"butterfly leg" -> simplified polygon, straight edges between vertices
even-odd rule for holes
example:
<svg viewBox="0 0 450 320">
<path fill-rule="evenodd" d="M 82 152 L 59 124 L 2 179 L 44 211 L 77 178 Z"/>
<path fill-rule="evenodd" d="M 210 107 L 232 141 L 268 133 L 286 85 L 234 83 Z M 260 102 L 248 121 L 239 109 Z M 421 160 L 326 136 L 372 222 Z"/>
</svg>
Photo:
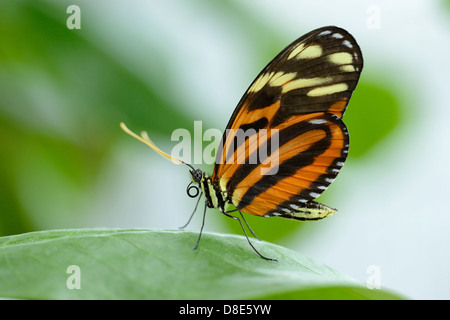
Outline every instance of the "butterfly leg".
<svg viewBox="0 0 450 320">
<path fill-rule="evenodd" d="M 198 247 L 201 237 L 203 229 L 205 222 L 206 213 L 207 207 L 206 202 L 205 205 L 203 217 L 202 223 L 198 239 L 196 244 L 194 248 L 195 251 Z"/>
<path fill-rule="evenodd" d="M 198 200 L 195 206 L 194 210 L 188 220 L 187 223 L 180 227 L 178 228 L 180 229 L 184 229 L 190 222 L 197 209 L 199 203 L 202 196 L 202 194 L 201 192 Z"/>
<path fill-rule="evenodd" d="M 238 217 L 231 215 L 226 212 L 221 212 L 226 216 L 236 220 L 239 222 L 241 227 L 248 242 L 254 251 L 262 258 L 269 261 L 276 261 L 278 260 L 274 259 L 266 257 L 259 252 L 253 245 L 250 240 L 241 221 Z M 245 219 L 244 220 L 245 222 Z"/>
<path fill-rule="evenodd" d="M 240 214 L 243 220 L 248 228 L 252 234 L 257 240 L 261 241 L 261 240 L 254 232 L 246 220 L 244 216 L 240 210 L 236 209 L 233 210 L 227 211 L 226 212 L 226 213 L 230 213 L 238 211 Z"/>
</svg>

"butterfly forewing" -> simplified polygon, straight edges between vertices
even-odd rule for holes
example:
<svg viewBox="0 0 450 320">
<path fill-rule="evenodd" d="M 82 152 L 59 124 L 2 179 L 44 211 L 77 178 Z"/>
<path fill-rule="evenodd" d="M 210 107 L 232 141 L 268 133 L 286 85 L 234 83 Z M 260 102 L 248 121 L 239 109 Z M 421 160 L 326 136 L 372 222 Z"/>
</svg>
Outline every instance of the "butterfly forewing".
<svg viewBox="0 0 450 320">
<path fill-rule="evenodd" d="M 358 81 L 362 67 L 362 54 L 354 38 L 345 30 L 335 27 L 325 27 L 313 31 L 301 37 L 286 48 L 266 66 L 249 88 L 236 109 L 246 106 L 249 111 L 266 107 L 281 99 L 281 109 L 274 121 L 281 122 L 289 115 L 322 111 L 333 113 L 342 118 L 349 99 Z"/>
<path fill-rule="evenodd" d="M 318 210 L 312 200 L 318 197 L 335 178 L 343 164 L 347 155 L 349 142 L 347 129 L 341 119 L 358 81 L 363 64 L 361 52 L 354 38 L 345 30 L 335 27 L 325 27 L 310 32 L 292 43 L 268 64 L 250 86 L 235 110 L 227 126 L 216 159 L 216 163 L 212 177 L 226 193 L 229 201 L 244 212 L 261 216 L 284 215 L 305 220 L 307 215 L 299 212 L 310 206 L 312 213 Z M 276 174 L 263 173 L 263 161 L 277 156 L 278 165 Z M 251 157 L 262 148 L 266 148 L 267 156 Z M 278 140 L 278 148 L 272 149 L 274 137 L 272 131 L 276 132 Z M 245 132 L 244 138 L 238 139 L 241 132 Z M 310 216 L 317 219 L 317 213 Z"/>
</svg>

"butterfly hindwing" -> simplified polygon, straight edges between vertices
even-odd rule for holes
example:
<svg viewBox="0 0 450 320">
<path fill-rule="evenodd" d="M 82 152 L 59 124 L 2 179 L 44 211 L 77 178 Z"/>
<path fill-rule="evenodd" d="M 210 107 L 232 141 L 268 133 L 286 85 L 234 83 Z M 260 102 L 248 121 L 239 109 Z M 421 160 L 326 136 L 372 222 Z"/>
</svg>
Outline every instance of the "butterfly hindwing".
<svg viewBox="0 0 450 320">
<path fill-rule="evenodd" d="M 278 131 L 279 148 L 270 152 L 279 161 L 273 164 L 275 169 L 272 174 L 262 171 L 266 166 L 261 163 L 240 165 L 232 177 L 228 186 L 232 203 L 239 209 L 245 212 L 262 216 L 286 216 L 296 218 L 305 218 L 301 215 L 295 216 L 296 209 L 308 207 L 310 202 L 317 197 L 333 182 L 344 163 L 348 152 L 349 141 L 347 129 L 341 119 L 332 114 L 324 113 L 316 113 L 297 117 L 295 121 L 291 121 L 289 125 Z"/>
<path fill-rule="evenodd" d="M 346 31 L 337 27 L 324 27 L 310 32 L 292 43 L 268 64 L 250 86 L 238 105 L 228 124 L 219 149 L 212 178 L 227 195 L 229 201 L 242 211 L 261 216 L 287 216 L 301 220 L 321 218 L 319 213 L 325 210 L 312 200 L 318 197 L 335 178 L 343 164 L 348 152 L 348 132 L 341 119 L 358 81 L 363 64 L 361 51 L 353 37 Z M 278 156 L 278 170 L 276 174 L 261 171 L 268 166 L 262 163 L 272 156 Z M 274 150 L 269 148 L 274 130 L 278 135 L 279 147 Z M 262 147 L 270 151 L 266 158 L 258 156 Z M 253 162 L 249 161 L 255 153 L 259 153 Z M 241 132 L 245 132 L 244 139 L 238 139 Z"/>
</svg>

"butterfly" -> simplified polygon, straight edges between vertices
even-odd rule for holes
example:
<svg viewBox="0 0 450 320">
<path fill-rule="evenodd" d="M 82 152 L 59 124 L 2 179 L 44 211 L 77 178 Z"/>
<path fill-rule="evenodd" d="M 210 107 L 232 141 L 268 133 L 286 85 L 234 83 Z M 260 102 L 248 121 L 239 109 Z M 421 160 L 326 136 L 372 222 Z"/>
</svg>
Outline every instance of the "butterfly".
<svg viewBox="0 0 450 320">
<path fill-rule="evenodd" d="M 242 220 L 257 239 L 241 212 L 263 217 L 280 217 L 299 220 L 318 220 L 333 215 L 337 210 L 314 200 L 333 182 L 343 166 L 349 152 L 349 133 L 342 119 L 352 94 L 356 87 L 363 67 L 363 59 L 361 51 L 353 36 L 343 29 L 335 26 L 326 26 L 312 31 L 300 37 L 279 53 L 259 74 L 249 87 L 231 116 L 218 148 L 214 169 L 211 176 L 187 163 L 164 152 L 156 147 L 145 131 L 138 136 L 121 123 L 122 130 L 146 144 L 173 163 L 188 165 L 192 182 L 187 187 L 188 196 L 199 197 L 194 211 L 185 226 L 190 222 L 203 195 L 205 202 L 202 225 L 195 249 L 199 244 L 204 225 L 207 208 L 218 208 L 222 214 L 238 221 L 250 245 L 259 256 L 267 260 L 275 260 L 262 255 L 251 242 L 243 225 Z M 227 210 L 228 205 L 232 205 L 235 209 Z M 240 217 L 232 213 L 239 213 Z"/>
</svg>

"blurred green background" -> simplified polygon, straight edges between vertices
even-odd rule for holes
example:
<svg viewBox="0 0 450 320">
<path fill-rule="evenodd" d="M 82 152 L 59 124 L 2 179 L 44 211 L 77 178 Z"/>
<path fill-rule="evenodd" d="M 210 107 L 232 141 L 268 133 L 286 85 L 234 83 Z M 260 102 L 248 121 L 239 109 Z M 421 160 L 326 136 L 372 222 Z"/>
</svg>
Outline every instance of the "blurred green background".
<svg viewBox="0 0 450 320">
<path fill-rule="evenodd" d="M 249 1 L 46 1 L 19 1 L 0 1 L 0 236 L 38 230 L 83 227 L 139 227 L 175 229 L 186 222 L 196 203 L 184 193 L 190 177 L 184 167 L 174 165 L 123 133 L 118 126 L 121 121 L 137 132 L 145 129 L 157 145 L 168 152 L 177 142 L 170 141 L 171 133 L 179 127 L 193 131 L 194 120 L 203 120 L 203 129 L 216 128 L 223 130 L 242 94 L 261 69 L 290 42 L 317 27 L 335 25 L 345 28 L 358 40 L 364 56 L 365 67 L 344 119 L 350 131 L 350 155 L 339 177 L 319 200 L 340 210 L 335 217 L 316 223 L 304 223 L 247 216 L 251 226 L 261 238 L 304 252 L 362 281 L 367 279 L 369 266 L 379 266 L 382 284 L 413 298 L 450 298 L 448 214 L 450 136 L 448 102 L 450 98 L 448 87 L 450 64 L 448 53 L 450 48 L 449 1 L 413 1 L 406 3 L 358 1 Z M 239 225 L 210 209 L 205 230 L 241 233 Z M 66 11 L 69 5 L 78 5 L 81 10 L 81 29 L 69 29 L 65 23 L 71 14 Z M 188 229 L 199 230 L 201 214 L 197 214 Z M 212 174 L 212 166 L 199 166 Z"/>
</svg>

